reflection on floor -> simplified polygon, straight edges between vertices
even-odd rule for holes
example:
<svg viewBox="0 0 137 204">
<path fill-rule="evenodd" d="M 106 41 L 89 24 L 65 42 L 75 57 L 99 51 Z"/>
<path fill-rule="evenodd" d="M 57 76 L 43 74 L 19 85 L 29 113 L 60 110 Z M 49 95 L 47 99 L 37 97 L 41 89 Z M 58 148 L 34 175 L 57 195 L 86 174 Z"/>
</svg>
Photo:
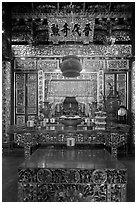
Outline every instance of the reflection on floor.
<svg viewBox="0 0 137 204">
<path fill-rule="evenodd" d="M 24 160 L 23 150 L 21 149 L 14 149 L 12 152 L 8 153 L 4 152 L 3 154 L 2 165 L 2 201 L 5 202 L 17 202 L 17 168 Z M 135 200 L 135 164 L 134 155 L 128 155 L 126 156 L 121 153 L 119 153 L 118 158 L 120 162 L 121 162 L 125 165 L 128 170 L 128 176 L 127 195 L 127 202 L 134 202 Z"/>
</svg>

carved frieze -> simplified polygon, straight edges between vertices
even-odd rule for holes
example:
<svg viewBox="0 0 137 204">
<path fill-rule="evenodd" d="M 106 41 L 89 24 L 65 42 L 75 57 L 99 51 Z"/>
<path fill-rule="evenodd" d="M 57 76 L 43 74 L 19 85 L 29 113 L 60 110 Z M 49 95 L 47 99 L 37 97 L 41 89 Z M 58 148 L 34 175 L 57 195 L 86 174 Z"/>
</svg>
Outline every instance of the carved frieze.
<svg viewBox="0 0 137 204">
<path fill-rule="evenodd" d="M 51 46 L 37 46 L 35 47 L 27 45 L 12 45 L 12 50 L 15 57 L 35 57 L 50 56 L 48 57 L 55 56 L 53 57 L 58 56 L 72 55 L 76 55 L 80 57 L 86 56 L 93 57 L 129 57 L 132 55 L 131 50 L 132 46 L 130 45 L 114 45 L 110 46 L 96 45 L 69 45 Z"/>
</svg>

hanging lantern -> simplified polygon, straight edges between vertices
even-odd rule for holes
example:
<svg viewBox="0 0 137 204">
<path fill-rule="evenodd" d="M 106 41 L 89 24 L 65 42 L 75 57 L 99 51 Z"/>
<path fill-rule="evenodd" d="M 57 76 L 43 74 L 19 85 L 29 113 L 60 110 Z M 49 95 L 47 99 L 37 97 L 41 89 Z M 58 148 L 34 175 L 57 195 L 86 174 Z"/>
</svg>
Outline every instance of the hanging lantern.
<svg viewBox="0 0 137 204">
<path fill-rule="evenodd" d="M 80 60 L 77 56 L 71 55 L 70 55 L 63 57 L 62 62 L 62 64 L 60 66 L 62 73 L 63 76 L 68 77 L 75 77 L 79 76 L 82 69 L 81 62 L 80 64 Z"/>
</svg>

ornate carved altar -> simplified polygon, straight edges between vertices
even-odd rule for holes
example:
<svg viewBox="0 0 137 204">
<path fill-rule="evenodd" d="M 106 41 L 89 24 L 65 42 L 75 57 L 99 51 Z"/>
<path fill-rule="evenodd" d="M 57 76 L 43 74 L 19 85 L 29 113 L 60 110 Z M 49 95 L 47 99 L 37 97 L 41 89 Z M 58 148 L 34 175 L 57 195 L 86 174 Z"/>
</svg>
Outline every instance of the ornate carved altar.
<svg viewBox="0 0 137 204">
<path fill-rule="evenodd" d="M 106 150 L 91 150 L 73 149 L 69 150 L 65 149 L 60 150 L 54 149 L 38 149 L 35 153 L 18 168 L 18 201 L 23 202 L 89 202 L 122 202 L 126 201 L 127 171 L 123 164 L 122 164 L 116 160 L 113 160 L 110 155 Z"/>
<path fill-rule="evenodd" d="M 62 130 L 61 128 L 62 126 L 57 125 L 55 129 L 50 129 L 46 130 L 46 128 L 40 128 L 40 129 L 33 127 L 35 128 L 29 128 L 25 126 L 21 128 L 21 126 L 13 126 L 9 129 L 9 133 L 11 134 L 15 134 L 15 139 L 14 139 L 17 144 L 24 147 L 25 158 L 29 157 L 31 153 L 31 147 L 35 146 L 37 144 L 44 144 L 49 145 L 51 144 L 56 146 L 56 144 L 67 144 L 67 138 L 74 138 L 75 140 L 75 144 L 90 144 L 88 145 L 97 144 L 101 144 L 111 148 L 113 158 L 117 158 L 117 148 L 126 144 L 129 133 L 129 126 L 125 125 L 121 127 L 124 127 L 120 129 L 120 125 L 117 129 L 116 127 L 111 129 L 105 130 Z M 53 128 L 54 124 L 49 126 Z"/>
</svg>

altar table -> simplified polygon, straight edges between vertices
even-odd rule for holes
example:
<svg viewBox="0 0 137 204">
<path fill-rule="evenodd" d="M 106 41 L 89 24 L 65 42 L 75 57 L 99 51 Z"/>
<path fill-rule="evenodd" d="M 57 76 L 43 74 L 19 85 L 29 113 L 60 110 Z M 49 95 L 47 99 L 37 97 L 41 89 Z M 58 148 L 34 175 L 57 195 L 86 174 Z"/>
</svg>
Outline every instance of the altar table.
<svg viewBox="0 0 137 204">
<path fill-rule="evenodd" d="M 108 147 L 110 146 L 112 155 L 113 158 L 117 158 L 117 148 L 120 146 L 127 144 L 128 131 L 125 127 L 125 130 L 119 130 L 115 129 L 111 130 L 47 130 L 44 128 L 36 129 L 38 128 L 32 128 L 12 126 L 9 130 L 8 134 L 14 134 L 14 142 L 21 146 L 24 146 L 25 152 L 25 156 L 26 158 L 30 156 L 31 152 L 31 147 L 38 144 L 50 144 L 54 145 L 59 144 L 67 144 L 67 138 L 75 138 L 75 143 L 78 144 L 102 144 Z"/>
<path fill-rule="evenodd" d="M 105 149 L 100 150 L 94 149 L 96 150 L 68 149 L 60 149 L 51 148 L 47 149 L 38 149 L 27 159 L 18 167 L 18 201 L 21 202 L 122 202 L 126 201 L 127 172 L 124 165 L 117 160 L 113 159 L 110 155 Z"/>
</svg>

